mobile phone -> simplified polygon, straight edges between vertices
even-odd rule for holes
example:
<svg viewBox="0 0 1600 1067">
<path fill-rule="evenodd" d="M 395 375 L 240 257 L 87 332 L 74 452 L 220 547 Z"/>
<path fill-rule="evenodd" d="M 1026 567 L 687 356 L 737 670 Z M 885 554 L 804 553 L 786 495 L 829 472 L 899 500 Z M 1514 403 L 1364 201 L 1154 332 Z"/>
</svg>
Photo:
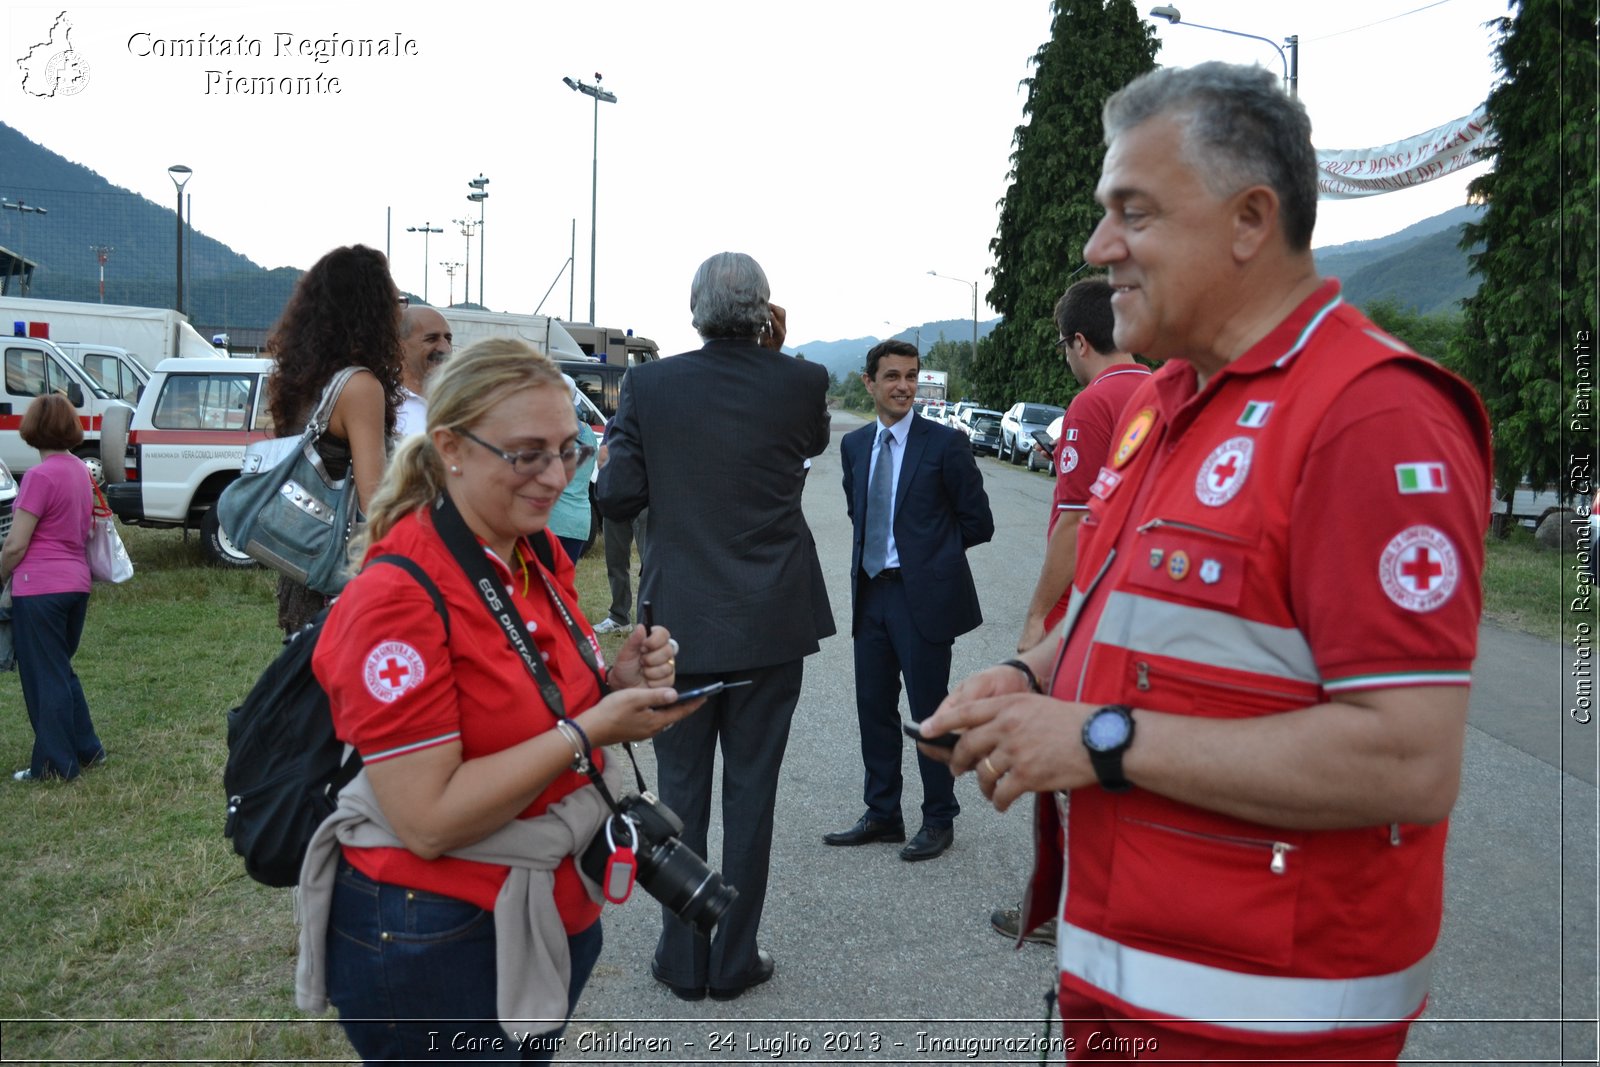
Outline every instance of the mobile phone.
<svg viewBox="0 0 1600 1067">
<path fill-rule="evenodd" d="M 653 709 L 658 711 L 667 710 L 677 707 L 687 702 L 710 696 L 728 688 L 752 684 L 750 679 L 731 682 L 717 681 L 701 687 L 679 692 L 677 700 L 670 704 Z"/>
<path fill-rule="evenodd" d="M 902 722 L 902 730 L 906 736 L 917 742 L 944 749 L 953 749 L 960 739 L 960 734 L 952 732 L 935 737 L 925 737 L 921 732 L 919 724 L 910 722 Z"/>
</svg>

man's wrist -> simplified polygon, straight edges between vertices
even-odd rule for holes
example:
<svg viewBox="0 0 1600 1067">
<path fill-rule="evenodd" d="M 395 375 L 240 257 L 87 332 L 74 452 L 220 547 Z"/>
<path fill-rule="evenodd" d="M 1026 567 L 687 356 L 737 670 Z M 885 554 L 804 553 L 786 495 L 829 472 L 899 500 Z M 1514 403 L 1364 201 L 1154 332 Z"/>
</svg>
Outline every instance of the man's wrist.
<svg viewBox="0 0 1600 1067">
<path fill-rule="evenodd" d="M 1037 676 L 1031 667 L 1020 659 L 1013 658 L 1002 661 L 1000 666 L 1009 667 L 1021 672 L 1025 678 L 1029 689 L 1036 694 L 1044 694 Z"/>
</svg>

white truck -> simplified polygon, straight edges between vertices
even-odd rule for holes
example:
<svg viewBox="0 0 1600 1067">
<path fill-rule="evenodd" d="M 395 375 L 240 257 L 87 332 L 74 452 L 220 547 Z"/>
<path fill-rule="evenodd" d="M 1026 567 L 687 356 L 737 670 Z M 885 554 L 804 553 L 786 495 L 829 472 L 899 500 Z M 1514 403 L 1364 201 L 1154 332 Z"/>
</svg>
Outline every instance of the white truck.
<svg viewBox="0 0 1600 1067">
<path fill-rule="evenodd" d="M 0 334 L 14 336 L 19 333 L 40 336 L 49 340 L 114 346 L 128 352 L 148 373 L 162 360 L 169 357 L 210 358 L 219 354 L 179 312 L 170 309 L 0 296 Z"/>
<path fill-rule="evenodd" d="M 478 341 L 497 337 L 514 338 L 526 341 L 555 360 L 587 360 L 591 358 L 559 321 L 546 316 L 448 307 L 437 309 L 450 325 L 453 333 L 453 349 L 458 352 Z"/>
</svg>

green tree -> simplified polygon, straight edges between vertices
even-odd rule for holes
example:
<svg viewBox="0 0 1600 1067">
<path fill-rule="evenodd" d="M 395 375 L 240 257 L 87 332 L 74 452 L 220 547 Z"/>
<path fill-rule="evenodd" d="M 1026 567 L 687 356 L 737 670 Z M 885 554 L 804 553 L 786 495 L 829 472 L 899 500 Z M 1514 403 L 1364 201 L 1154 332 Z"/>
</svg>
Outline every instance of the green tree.
<svg viewBox="0 0 1600 1067">
<path fill-rule="evenodd" d="M 1594 4 L 1562 0 L 1521 0 L 1500 23 L 1497 65 L 1501 78 L 1487 99 L 1487 112 L 1498 142 L 1485 153 L 1495 168 L 1469 185 L 1469 194 L 1488 205 L 1482 221 L 1467 226 L 1461 246 L 1484 245 L 1472 258 L 1472 270 L 1482 280 L 1476 294 L 1465 301 L 1465 325 L 1457 349 L 1458 363 L 1483 397 L 1494 426 L 1496 483 L 1504 500 L 1524 478 L 1540 489 L 1558 480 L 1566 469 L 1565 433 L 1572 427 L 1579 398 L 1571 352 L 1596 324 L 1596 150 L 1597 23 Z M 1581 401 L 1592 413 L 1593 392 L 1584 392 Z"/>
<path fill-rule="evenodd" d="M 1053 344 L 1057 338 L 1050 316 L 1055 303 L 1083 261 L 1081 252 L 1101 214 L 1093 196 L 1104 152 L 1100 113 L 1105 98 L 1135 77 L 1152 69 L 1159 42 L 1132 0 L 1055 0 L 1050 39 L 1032 56 L 1035 73 L 1023 82 L 1028 88 L 1024 122 L 1015 132 L 1008 188 L 1001 207 L 998 233 L 989 246 L 996 259 L 988 301 L 1004 316 L 972 367 L 971 388 L 989 404 L 1002 409 L 1018 399 L 1065 404 L 1077 385 Z"/>
<path fill-rule="evenodd" d="M 1435 313 L 1424 314 L 1403 306 L 1394 298 L 1386 297 L 1370 302 L 1363 310 L 1379 327 L 1405 343 L 1418 353 L 1435 359 L 1451 369 L 1460 371 L 1454 362 L 1458 359 L 1464 320 L 1460 314 Z"/>
</svg>

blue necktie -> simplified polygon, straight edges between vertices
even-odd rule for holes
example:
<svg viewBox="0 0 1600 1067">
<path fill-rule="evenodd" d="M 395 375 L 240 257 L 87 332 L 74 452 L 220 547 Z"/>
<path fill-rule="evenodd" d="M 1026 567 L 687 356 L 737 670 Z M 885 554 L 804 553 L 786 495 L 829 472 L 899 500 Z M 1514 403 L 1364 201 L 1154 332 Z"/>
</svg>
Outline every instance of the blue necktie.
<svg viewBox="0 0 1600 1067">
<path fill-rule="evenodd" d="M 885 427 L 880 432 L 876 462 L 869 483 L 862 561 L 863 568 L 869 578 L 876 578 L 887 565 L 887 546 L 890 533 L 893 497 L 892 433 Z"/>
</svg>

